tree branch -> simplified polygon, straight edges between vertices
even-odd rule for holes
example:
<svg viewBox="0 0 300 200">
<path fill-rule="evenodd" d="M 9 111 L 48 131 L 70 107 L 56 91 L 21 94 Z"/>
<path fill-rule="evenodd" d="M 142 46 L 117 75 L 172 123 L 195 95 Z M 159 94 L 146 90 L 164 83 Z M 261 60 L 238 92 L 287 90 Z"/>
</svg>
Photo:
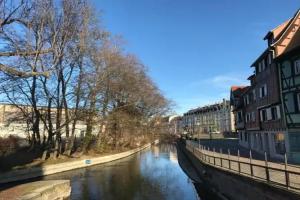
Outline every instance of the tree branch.
<svg viewBox="0 0 300 200">
<path fill-rule="evenodd" d="M 9 75 L 18 77 L 23 78 L 27 78 L 35 76 L 40 76 L 49 77 L 49 73 L 50 73 L 49 71 L 43 72 L 26 72 L 14 69 L 14 68 L 6 66 L 7 65 L 0 64 L 0 71 L 2 71 L 7 74 Z"/>
<path fill-rule="evenodd" d="M 45 54 L 53 51 L 51 50 L 53 49 L 49 49 L 45 50 L 34 51 L 26 52 L 17 52 L 19 51 L 15 52 L 0 52 L 0 57 L 1 57 L 8 56 L 6 57 L 13 56 L 33 56 L 37 54 Z"/>
</svg>

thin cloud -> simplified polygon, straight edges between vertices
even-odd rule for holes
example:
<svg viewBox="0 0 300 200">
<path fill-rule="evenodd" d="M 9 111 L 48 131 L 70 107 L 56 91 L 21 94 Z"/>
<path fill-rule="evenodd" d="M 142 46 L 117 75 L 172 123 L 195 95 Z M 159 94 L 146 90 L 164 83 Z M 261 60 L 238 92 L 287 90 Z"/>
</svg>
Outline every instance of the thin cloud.
<svg viewBox="0 0 300 200">
<path fill-rule="evenodd" d="M 249 83 L 246 79 L 246 76 L 244 76 L 240 74 L 235 74 L 231 73 L 233 74 L 227 74 L 217 75 L 203 80 L 197 81 L 192 82 L 189 86 L 191 87 L 202 88 L 206 88 L 208 85 L 210 88 L 212 87 L 220 89 L 229 89 L 233 85 L 249 85 Z"/>
<path fill-rule="evenodd" d="M 228 89 L 233 85 L 246 85 L 250 84 L 246 80 L 236 76 L 237 75 L 218 75 L 210 79 L 206 80 L 207 83 L 211 83 L 214 86 L 220 88 Z"/>
</svg>

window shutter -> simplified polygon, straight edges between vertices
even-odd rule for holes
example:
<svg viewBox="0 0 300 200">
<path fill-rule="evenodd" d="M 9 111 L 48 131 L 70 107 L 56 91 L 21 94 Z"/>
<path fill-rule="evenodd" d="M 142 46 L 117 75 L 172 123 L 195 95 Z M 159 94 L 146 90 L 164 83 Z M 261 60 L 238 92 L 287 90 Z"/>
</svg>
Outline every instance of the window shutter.
<svg viewBox="0 0 300 200">
<path fill-rule="evenodd" d="M 272 115 L 271 108 L 267 108 L 269 109 L 266 109 L 267 115 L 267 120 L 272 120 Z"/>
<path fill-rule="evenodd" d="M 262 110 L 260 110 L 260 121 L 262 122 L 263 121 L 263 117 Z"/>
<path fill-rule="evenodd" d="M 265 91 L 265 96 L 267 96 L 267 85 L 265 83 L 264 87 Z"/>
<path fill-rule="evenodd" d="M 256 118 L 255 113 L 256 112 L 252 112 L 252 120 L 254 123 L 255 120 L 255 116 Z"/>
<path fill-rule="evenodd" d="M 279 119 L 281 118 L 280 105 L 277 105 L 276 107 L 278 120 Z"/>
<path fill-rule="evenodd" d="M 269 53 L 268 58 L 268 64 L 270 65 L 272 62 L 272 57 L 271 53 Z"/>
<path fill-rule="evenodd" d="M 259 97 L 262 98 L 262 88 L 259 88 Z"/>
</svg>

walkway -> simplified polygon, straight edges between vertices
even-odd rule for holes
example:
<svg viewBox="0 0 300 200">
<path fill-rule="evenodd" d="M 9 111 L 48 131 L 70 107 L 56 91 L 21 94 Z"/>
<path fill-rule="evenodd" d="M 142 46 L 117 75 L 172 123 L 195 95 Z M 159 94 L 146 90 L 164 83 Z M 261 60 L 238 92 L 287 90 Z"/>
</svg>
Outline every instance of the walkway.
<svg viewBox="0 0 300 200">
<path fill-rule="evenodd" d="M 238 139 L 214 139 L 210 140 L 204 139 L 206 140 L 200 140 L 200 144 L 205 147 L 208 148 L 213 151 L 214 148 L 216 152 L 220 152 L 222 149 L 223 154 L 228 154 L 228 149 L 230 153 L 230 155 L 234 155 L 237 156 L 239 151 L 241 157 L 249 158 L 250 156 L 250 150 L 246 148 L 239 145 L 238 143 Z M 265 160 L 265 156 L 264 155 L 254 151 L 251 151 L 252 157 L 253 159 L 260 160 Z M 284 162 L 284 160 L 282 159 L 270 158 L 269 156 L 267 157 L 268 161 L 277 162 Z M 196 145 L 199 145 L 199 141 L 194 141 L 192 142 Z"/>
<path fill-rule="evenodd" d="M 237 152 L 238 146 L 235 140 L 223 141 L 215 141 L 201 141 L 200 144 L 203 145 L 199 147 L 199 143 L 192 141 L 186 141 L 186 146 L 188 150 L 194 154 L 197 158 L 210 165 L 230 171 L 238 174 L 265 181 L 270 184 L 274 184 L 278 186 L 282 186 L 287 189 L 291 189 L 295 191 L 300 192 L 300 170 L 299 166 L 293 165 L 285 165 L 284 163 L 276 162 L 265 162 L 264 159 L 260 159 L 261 156 L 254 153 L 252 159 L 249 159 L 249 156 L 245 153 L 244 149 L 240 150 L 243 157 L 236 156 Z M 217 148 L 226 147 L 232 151 L 230 155 L 222 151 L 224 153 L 218 153 L 221 151 L 213 151 L 213 148 Z M 208 142 L 207 146 L 210 146 L 210 149 L 204 147 L 206 142 Z"/>
</svg>

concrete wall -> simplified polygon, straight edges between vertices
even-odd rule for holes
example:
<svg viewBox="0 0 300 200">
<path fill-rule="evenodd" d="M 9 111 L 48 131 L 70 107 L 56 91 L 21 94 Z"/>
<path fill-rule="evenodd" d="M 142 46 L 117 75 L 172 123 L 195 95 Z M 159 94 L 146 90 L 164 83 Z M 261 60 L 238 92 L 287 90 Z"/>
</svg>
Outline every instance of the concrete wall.
<svg viewBox="0 0 300 200">
<path fill-rule="evenodd" d="M 236 174 L 231 173 L 214 167 L 203 164 L 202 162 L 186 149 L 184 144 L 178 143 L 180 148 L 188 158 L 197 171 L 199 175 L 201 180 L 210 187 L 215 189 L 216 191 L 229 199 L 236 200 L 241 200 L 239 199 L 248 200 L 293 200 L 300 199 L 300 195 L 290 191 L 268 184 L 243 176 Z"/>
<path fill-rule="evenodd" d="M 17 137 L 24 138 L 28 138 L 28 136 L 27 125 L 23 123 L 10 123 L 9 125 L 5 124 L 0 124 L 0 137 L 7 137 L 10 135 L 19 136 Z M 77 137 L 84 136 L 84 135 L 86 131 L 86 125 L 82 124 L 76 124 L 75 129 L 75 136 Z M 40 132 L 42 137 L 44 133 L 47 137 L 47 132 L 44 128 L 44 124 L 40 124 Z M 96 134 L 99 132 L 96 126 L 94 131 L 93 129 L 93 133 Z M 62 137 L 64 137 L 65 129 L 62 129 Z M 70 130 L 72 129 L 71 125 L 69 125 Z"/>
<path fill-rule="evenodd" d="M 13 187 L 0 192 L 0 199 L 8 199 L 29 200 L 53 200 L 66 199 L 70 196 L 71 192 L 70 180 L 51 180 L 49 181 L 37 181 L 19 185 Z"/>
<path fill-rule="evenodd" d="M 71 170 L 81 168 L 113 161 L 119 159 L 130 156 L 131 155 L 151 146 L 151 144 L 147 144 L 145 145 L 135 149 L 120 153 L 111 155 L 98 157 L 94 157 L 89 159 L 83 159 L 76 161 L 66 162 L 58 164 L 55 164 L 37 167 L 29 168 L 18 170 L 16 170 L 5 173 L 0 174 L 0 184 L 5 183 L 23 180 L 48 175 L 57 173 Z"/>
</svg>

